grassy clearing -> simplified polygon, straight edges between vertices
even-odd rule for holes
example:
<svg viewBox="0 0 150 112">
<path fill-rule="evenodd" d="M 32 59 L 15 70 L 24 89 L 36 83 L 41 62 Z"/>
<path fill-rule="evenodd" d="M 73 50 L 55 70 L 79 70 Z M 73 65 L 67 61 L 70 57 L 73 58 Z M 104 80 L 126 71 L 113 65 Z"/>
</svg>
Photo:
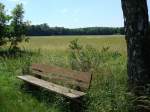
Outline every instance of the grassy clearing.
<svg viewBox="0 0 150 112">
<path fill-rule="evenodd" d="M 27 64 L 34 62 L 38 63 L 43 63 L 60 66 L 68 68 L 71 68 L 69 55 L 69 51 L 68 46 L 70 41 L 76 38 L 80 38 L 81 43 L 84 47 L 87 43 L 100 51 L 96 51 L 102 54 L 101 50 L 104 47 L 110 46 L 110 49 L 104 54 L 102 58 L 99 58 L 100 62 L 93 71 L 93 78 L 91 87 L 88 92 L 84 99 L 83 104 L 84 107 L 82 111 L 85 112 L 127 112 L 130 105 L 129 104 L 126 97 L 126 84 L 127 80 L 126 69 L 126 47 L 124 38 L 121 38 L 124 36 L 118 36 L 114 38 L 108 35 L 109 38 L 101 38 L 104 36 L 67 36 L 69 37 L 62 36 L 59 37 L 42 37 L 32 38 L 28 44 L 24 43 L 20 45 L 23 49 L 25 48 L 26 50 L 21 57 L 14 58 L 5 56 L 0 58 L 0 112 L 21 112 L 19 111 L 26 112 L 72 112 L 73 108 L 72 108 L 69 100 L 56 94 L 40 89 L 31 90 L 26 87 L 22 81 L 16 79 L 16 76 L 21 73 L 22 68 L 26 67 Z"/>
<path fill-rule="evenodd" d="M 102 49 L 100 48 L 110 46 L 110 49 L 114 51 L 118 51 L 124 53 L 126 52 L 126 46 L 124 38 L 121 38 L 125 36 L 122 36 L 114 35 L 112 36 L 51 36 L 50 38 L 46 36 L 44 37 L 37 37 L 31 38 L 29 43 L 25 43 L 21 44 L 21 47 L 32 49 L 36 49 L 47 50 L 56 51 L 56 50 L 60 51 L 64 51 L 68 50 L 68 48 L 69 42 L 75 39 L 80 39 L 81 44 L 83 45 L 87 45 L 87 44 L 92 46 L 98 49 Z"/>
</svg>

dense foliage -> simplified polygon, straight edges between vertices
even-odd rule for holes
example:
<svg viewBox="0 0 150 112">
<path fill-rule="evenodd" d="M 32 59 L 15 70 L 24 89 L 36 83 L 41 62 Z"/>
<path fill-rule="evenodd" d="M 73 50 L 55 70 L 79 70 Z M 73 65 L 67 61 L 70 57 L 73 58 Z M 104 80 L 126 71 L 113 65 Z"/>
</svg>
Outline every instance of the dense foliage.
<svg viewBox="0 0 150 112">
<path fill-rule="evenodd" d="M 12 19 L 11 24 L 10 26 L 12 30 L 11 35 L 11 39 L 10 37 L 11 43 L 11 48 L 17 48 L 18 43 L 23 41 L 26 37 L 25 38 L 26 28 L 26 22 L 23 22 L 23 16 L 24 18 L 23 13 L 24 15 L 23 5 L 21 4 L 16 5 L 16 8 L 14 8 L 13 12 L 12 10 Z"/>
<path fill-rule="evenodd" d="M 5 6 L 4 5 L 0 3 L 0 46 L 6 43 L 7 32 L 8 30 L 7 24 L 10 18 L 11 17 L 7 16 L 5 10 Z"/>
<path fill-rule="evenodd" d="M 27 22 L 25 22 L 23 21 L 24 15 L 23 5 L 21 4 L 17 4 L 15 8 L 12 11 L 11 15 L 7 15 L 5 10 L 5 6 L 1 3 L 0 4 L 0 46 L 1 46 L 7 43 L 10 43 L 10 49 L 14 49 L 18 48 L 18 43 L 24 41 L 22 40 L 26 40 L 26 37 L 24 36 L 26 31 L 27 26 Z"/>
<path fill-rule="evenodd" d="M 28 27 L 27 35 L 32 36 L 43 36 L 58 35 L 105 35 L 120 34 L 124 34 L 124 28 L 120 27 L 117 28 L 113 27 L 95 27 L 79 28 L 72 29 L 61 27 L 49 27 L 49 25 L 45 23 L 44 24 L 36 25 L 32 25 Z"/>
</svg>

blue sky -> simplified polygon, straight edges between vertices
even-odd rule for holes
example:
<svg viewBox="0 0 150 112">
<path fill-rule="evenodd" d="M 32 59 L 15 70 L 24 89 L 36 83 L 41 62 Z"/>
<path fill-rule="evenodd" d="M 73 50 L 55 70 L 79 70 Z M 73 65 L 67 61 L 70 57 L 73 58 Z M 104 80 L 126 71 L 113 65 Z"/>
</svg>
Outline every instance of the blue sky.
<svg viewBox="0 0 150 112">
<path fill-rule="evenodd" d="M 25 14 L 25 18 L 26 20 L 30 20 L 33 24 L 38 24 L 47 23 L 51 26 L 59 26 L 71 28 L 83 27 L 102 26 L 118 27 L 123 26 L 123 18 L 121 6 L 121 0 L 1 0 L 6 6 L 8 13 L 13 8 L 14 8 L 17 3 L 22 3 L 24 4 Z M 148 0 L 148 4 L 150 4 L 150 0 Z M 150 6 L 148 6 L 149 10 L 150 12 Z"/>
</svg>

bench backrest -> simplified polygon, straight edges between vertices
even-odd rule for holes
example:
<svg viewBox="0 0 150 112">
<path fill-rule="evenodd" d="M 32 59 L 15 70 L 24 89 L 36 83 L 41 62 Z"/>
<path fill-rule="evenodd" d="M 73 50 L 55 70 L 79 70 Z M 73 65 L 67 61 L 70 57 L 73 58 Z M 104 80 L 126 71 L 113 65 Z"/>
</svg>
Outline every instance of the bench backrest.
<svg viewBox="0 0 150 112">
<path fill-rule="evenodd" d="M 32 72 L 32 74 L 40 76 L 43 78 L 44 78 L 49 81 L 54 82 L 52 83 L 63 84 L 65 86 L 69 86 L 73 87 L 73 88 L 78 90 L 83 91 L 88 89 L 90 85 L 91 79 L 92 78 L 91 73 L 87 72 L 81 72 L 77 71 L 64 68 L 51 66 L 42 64 L 32 64 L 31 68 Z"/>
</svg>

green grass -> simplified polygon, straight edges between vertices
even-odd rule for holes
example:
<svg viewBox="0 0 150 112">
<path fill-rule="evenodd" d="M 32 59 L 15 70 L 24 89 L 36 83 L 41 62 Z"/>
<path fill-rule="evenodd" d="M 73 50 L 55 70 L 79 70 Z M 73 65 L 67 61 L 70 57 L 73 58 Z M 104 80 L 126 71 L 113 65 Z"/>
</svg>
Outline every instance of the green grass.
<svg viewBox="0 0 150 112">
<path fill-rule="evenodd" d="M 92 46 L 98 49 L 100 49 L 105 46 L 110 46 L 112 51 L 118 51 L 123 53 L 124 52 L 125 54 L 126 50 L 126 44 L 124 38 L 121 38 L 125 36 L 115 35 L 114 35 L 112 36 L 51 36 L 50 38 L 46 36 L 44 37 L 37 37 L 31 38 L 29 43 L 25 43 L 21 44 L 21 47 L 29 48 L 30 49 L 34 49 L 49 50 L 54 51 L 52 50 L 66 51 L 68 47 L 70 41 L 74 40 L 75 39 L 79 38 L 81 42 L 81 44 L 86 45 L 87 45 L 87 44 Z"/>
<path fill-rule="evenodd" d="M 49 38 L 47 37 L 35 37 L 30 40 L 28 44 L 24 43 L 20 44 L 21 48 L 27 51 L 23 55 L 15 58 L 9 57 L 0 57 L 0 112 L 21 112 L 19 111 L 26 112 L 71 112 L 73 108 L 71 108 L 69 100 L 59 95 L 48 92 L 42 89 L 36 89 L 31 91 L 24 83 L 15 77 L 21 73 L 22 68 L 26 67 L 27 64 L 32 63 L 43 63 L 60 66 L 67 68 L 71 68 L 69 54 L 69 48 L 68 46 L 70 41 L 76 38 L 80 39 L 82 45 L 84 46 L 88 44 L 98 50 L 97 52 L 102 53 L 101 48 L 109 46 L 110 50 L 101 58 L 100 64 L 93 71 L 93 78 L 90 89 L 88 90 L 87 94 L 83 100 L 84 104 L 82 105 L 87 108 L 82 109 L 85 112 L 127 112 L 130 105 L 129 104 L 126 97 L 126 84 L 127 80 L 126 69 L 126 45 L 123 36 L 118 36 L 107 36 L 107 38 L 103 38 L 104 36 L 56 36 L 58 37 L 53 36 Z M 33 52 L 35 53 L 30 53 L 30 51 Z M 118 55 L 118 53 L 122 55 Z"/>
</svg>

